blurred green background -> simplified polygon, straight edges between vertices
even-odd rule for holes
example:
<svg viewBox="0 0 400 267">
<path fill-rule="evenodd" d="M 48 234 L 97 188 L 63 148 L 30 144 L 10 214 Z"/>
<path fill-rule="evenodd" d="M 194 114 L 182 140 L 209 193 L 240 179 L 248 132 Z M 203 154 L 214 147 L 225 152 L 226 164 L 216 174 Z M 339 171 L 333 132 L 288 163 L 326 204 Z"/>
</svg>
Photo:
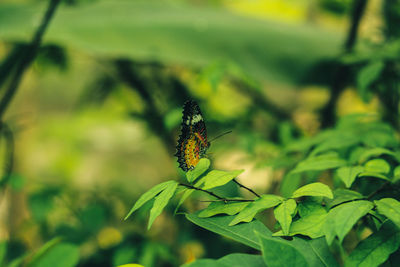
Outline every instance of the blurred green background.
<svg viewBox="0 0 400 267">
<path fill-rule="evenodd" d="M 206 121 L 209 138 L 229 130 L 234 132 L 212 143 L 209 153 L 214 169 L 245 169 L 239 180 L 260 193 L 278 192 L 283 173 L 280 169 L 271 167 L 285 144 L 294 137 L 313 136 L 322 129 L 333 125 L 338 117 L 353 113 L 375 113 L 398 129 L 398 93 L 400 1 L 318 0 L 202 0 L 64 0 L 60 5 L 49 25 L 36 58 L 23 77 L 22 82 L 3 119 L 13 132 L 15 144 L 13 169 L 0 194 L 0 260 L 9 263 L 19 259 L 25 262 L 34 259 L 46 243 L 52 248 L 42 255 L 47 261 L 37 261 L 39 266 L 115 266 L 127 263 L 139 263 L 145 266 L 175 266 L 203 257 L 217 258 L 232 252 L 251 252 L 248 248 L 201 229 L 178 215 L 173 216 L 172 206 L 158 218 L 150 231 L 146 231 L 147 212 L 138 213 L 127 221 L 122 220 L 138 196 L 154 185 L 168 179 L 181 179 L 184 175 L 173 156 L 180 126 L 182 104 L 190 98 L 198 101 Z M 32 38 L 46 10 L 48 2 L 36 0 L 2 0 L 0 4 L 0 93 L 4 95 L 12 69 L 9 64 Z M 182 211 L 191 212 L 205 206 L 204 202 L 192 198 L 181 207 Z M 6 144 L 2 138 L 1 165 L 7 165 Z M 383 62 L 393 72 L 382 74 L 375 62 Z M 247 194 L 232 186 L 223 192 L 228 195 Z M 386 90 L 385 83 L 389 78 L 397 82 L 393 92 Z M 351 32 L 361 2 L 361 16 L 355 33 Z M 50 265 L 57 259 L 65 265 Z M 205 195 L 197 194 L 196 199 L 208 199 Z"/>
</svg>

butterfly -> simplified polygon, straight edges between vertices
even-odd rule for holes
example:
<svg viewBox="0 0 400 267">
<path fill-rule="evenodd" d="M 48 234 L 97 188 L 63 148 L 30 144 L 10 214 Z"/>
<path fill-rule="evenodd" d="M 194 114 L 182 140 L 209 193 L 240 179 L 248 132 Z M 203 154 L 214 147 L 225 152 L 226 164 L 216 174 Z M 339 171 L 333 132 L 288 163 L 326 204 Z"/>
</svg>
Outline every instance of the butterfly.
<svg viewBox="0 0 400 267">
<path fill-rule="evenodd" d="M 181 133 L 179 137 L 178 142 L 176 147 L 177 151 L 175 155 L 178 159 L 179 167 L 186 172 L 193 169 L 197 165 L 201 158 L 205 157 L 207 149 L 211 146 L 207 139 L 207 132 L 205 123 L 199 105 L 194 101 L 190 100 L 185 103 L 183 108 L 182 125 Z"/>
</svg>

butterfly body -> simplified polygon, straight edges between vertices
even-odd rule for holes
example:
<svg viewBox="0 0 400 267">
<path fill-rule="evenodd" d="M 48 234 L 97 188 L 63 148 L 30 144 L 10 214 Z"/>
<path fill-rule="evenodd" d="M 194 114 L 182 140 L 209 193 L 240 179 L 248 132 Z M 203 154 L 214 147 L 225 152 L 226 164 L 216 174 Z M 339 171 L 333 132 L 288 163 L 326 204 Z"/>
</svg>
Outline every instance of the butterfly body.
<svg viewBox="0 0 400 267">
<path fill-rule="evenodd" d="M 201 158 L 205 157 L 207 149 L 209 148 L 210 144 L 207 139 L 207 133 L 205 123 L 200 109 L 198 105 L 195 101 L 190 100 L 184 104 L 182 122 L 182 127 L 181 134 L 179 137 L 178 143 L 176 147 L 177 151 L 175 155 L 178 159 L 179 167 L 183 169 L 184 171 L 188 171 L 194 168 L 200 160 Z"/>
</svg>

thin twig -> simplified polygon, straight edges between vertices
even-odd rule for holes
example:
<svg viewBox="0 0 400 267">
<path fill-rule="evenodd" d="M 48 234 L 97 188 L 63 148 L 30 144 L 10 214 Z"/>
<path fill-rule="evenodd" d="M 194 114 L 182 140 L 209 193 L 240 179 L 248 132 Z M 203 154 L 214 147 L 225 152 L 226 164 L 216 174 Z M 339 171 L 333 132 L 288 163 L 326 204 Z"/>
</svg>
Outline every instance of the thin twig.
<svg viewBox="0 0 400 267">
<path fill-rule="evenodd" d="M 179 183 L 180 186 L 182 186 L 192 189 L 204 192 L 222 201 L 225 201 L 226 199 L 217 195 L 214 193 L 213 192 L 202 189 L 188 184 Z"/>
<path fill-rule="evenodd" d="M 179 183 L 180 186 L 183 186 L 188 188 L 191 189 L 204 192 L 218 199 L 219 200 L 209 201 L 200 201 L 203 202 L 215 202 L 222 201 L 226 203 L 227 202 L 252 202 L 255 200 L 243 199 L 230 199 L 221 197 L 210 191 L 199 188 L 188 184 Z"/>
<path fill-rule="evenodd" d="M 238 185 L 238 186 L 247 190 L 259 198 L 260 198 L 260 195 L 256 193 L 256 192 L 249 188 L 245 186 L 239 182 L 235 179 L 232 180 Z"/>
<path fill-rule="evenodd" d="M 229 202 L 254 202 L 254 200 L 248 199 L 223 199 L 221 200 L 200 200 L 200 202 L 222 202 L 220 201 Z"/>
</svg>

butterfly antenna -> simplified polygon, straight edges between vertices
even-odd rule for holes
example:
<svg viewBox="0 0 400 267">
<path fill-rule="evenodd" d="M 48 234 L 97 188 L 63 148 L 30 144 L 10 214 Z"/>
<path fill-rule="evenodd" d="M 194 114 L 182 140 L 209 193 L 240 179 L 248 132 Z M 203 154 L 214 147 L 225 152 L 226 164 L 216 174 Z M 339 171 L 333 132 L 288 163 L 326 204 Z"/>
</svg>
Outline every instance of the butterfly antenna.
<svg viewBox="0 0 400 267">
<path fill-rule="evenodd" d="M 208 142 L 211 142 L 223 136 L 232 132 L 232 130 L 225 132 L 215 137 L 211 140 Z"/>
</svg>

